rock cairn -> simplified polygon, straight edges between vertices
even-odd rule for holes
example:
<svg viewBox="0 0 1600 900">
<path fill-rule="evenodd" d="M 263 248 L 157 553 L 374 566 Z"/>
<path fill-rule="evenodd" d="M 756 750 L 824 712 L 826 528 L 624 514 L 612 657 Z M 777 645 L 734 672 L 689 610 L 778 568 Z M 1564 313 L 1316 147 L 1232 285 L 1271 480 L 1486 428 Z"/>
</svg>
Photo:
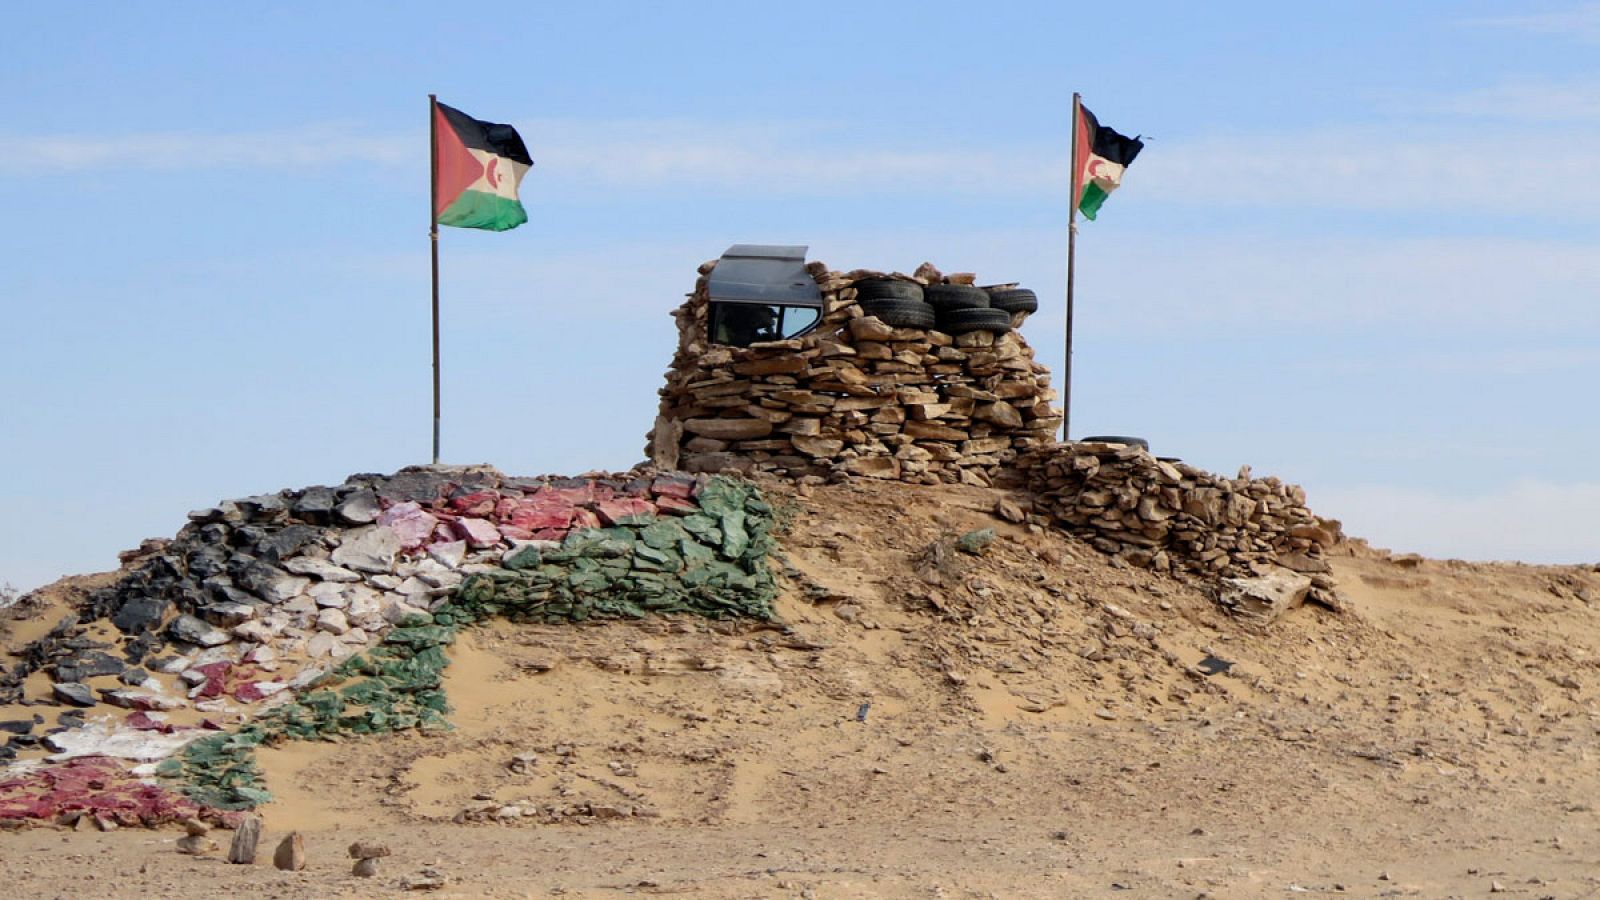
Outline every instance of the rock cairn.
<svg viewBox="0 0 1600 900">
<path fill-rule="evenodd" d="M 954 336 L 932 329 L 892 327 L 862 310 L 853 285 L 866 279 L 896 279 L 924 284 L 973 284 L 970 273 L 945 276 L 926 263 L 912 275 L 861 270 L 839 273 L 816 261 L 807 266 L 822 292 L 824 308 L 818 328 L 800 337 L 737 348 L 711 344 L 708 335 L 708 277 L 716 262 L 702 264 L 694 293 L 675 313 L 679 342 L 646 451 L 657 467 L 695 472 L 760 471 L 796 478 L 862 476 L 925 484 L 962 483 L 986 486 L 1019 452 L 1048 443 L 1061 422 L 1047 368 L 1033 361 L 1033 352 L 1019 334 L 976 331 Z"/>
<path fill-rule="evenodd" d="M 1312 576 L 1311 600 L 1337 606 L 1323 553 L 1342 537 L 1339 522 L 1318 518 L 1307 507 L 1304 489 L 1272 477 L 1252 478 L 1247 466 L 1232 480 L 1179 462 L 1161 460 L 1139 446 L 1107 443 L 1067 442 L 1030 452 L 1016 461 L 1026 486 L 1033 494 L 1035 511 L 1089 541 L 1096 548 L 1141 568 L 1232 577 L 1262 576 L 1278 566 Z"/>
</svg>

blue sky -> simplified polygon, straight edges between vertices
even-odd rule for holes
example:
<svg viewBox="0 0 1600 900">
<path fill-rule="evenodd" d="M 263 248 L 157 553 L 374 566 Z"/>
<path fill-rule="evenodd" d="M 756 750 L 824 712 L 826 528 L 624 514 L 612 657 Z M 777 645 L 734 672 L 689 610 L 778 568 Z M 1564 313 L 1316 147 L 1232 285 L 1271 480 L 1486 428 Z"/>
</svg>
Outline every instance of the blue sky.
<svg viewBox="0 0 1600 900">
<path fill-rule="evenodd" d="M 505 235 L 446 229 L 443 235 L 445 461 L 490 462 L 519 475 L 624 468 L 638 461 L 674 338 L 668 313 L 692 286 L 695 266 L 736 242 L 804 243 L 832 266 L 910 270 L 922 261 L 1036 288 L 1046 304 L 1024 332 L 1052 368 L 1060 364 L 1070 95 L 1077 89 L 1104 123 L 1151 140 L 1100 218 L 1080 230 L 1073 431 L 1145 434 L 1161 452 L 1227 473 L 1244 464 L 1306 485 L 1314 508 L 1381 545 L 1450 557 L 1600 561 L 1600 424 L 1592 398 L 1600 376 L 1600 4 L 1447 2 L 1317 4 L 1153 3 L 1115 12 L 1098 3 L 858 3 L 538 4 L 467 11 L 420 3 L 278 4 L 244 13 L 229 4 L 94 4 L 68 17 L 43 6 L 10 10 L 0 72 L 9 104 L 0 128 L 0 289 L 7 321 L 0 333 L 0 580 L 26 589 L 65 574 L 114 567 L 116 551 L 179 528 L 186 510 L 220 499 L 426 462 L 429 450 L 426 94 L 519 128 L 538 163 L 522 187 L 531 222 Z"/>
</svg>

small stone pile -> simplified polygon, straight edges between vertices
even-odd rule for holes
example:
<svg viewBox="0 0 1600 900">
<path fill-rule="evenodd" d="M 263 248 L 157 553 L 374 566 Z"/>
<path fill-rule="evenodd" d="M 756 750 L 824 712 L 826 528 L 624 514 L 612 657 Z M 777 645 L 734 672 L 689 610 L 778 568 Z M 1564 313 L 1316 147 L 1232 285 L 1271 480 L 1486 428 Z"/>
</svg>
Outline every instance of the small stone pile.
<svg viewBox="0 0 1600 900">
<path fill-rule="evenodd" d="M 1253 576 L 1280 567 L 1311 575 L 1311 599 L 1333 606 L 1337 603 L 1323 553 L 1342 537 L 1339 522 L 1317 518 L 1307 507 L 1304 489 L 1272 477 L 1252 478 L 1246 467 L 1233 480 L 1178 462 L 1160 460 L 1141 447 L 1130 444 L 1067 442 L 1024 455 L 1016 464 L 1033 496 L 1035 509 L 1105 552 L 1136 566 L 1161 571 L 1183 571 L 1221 577 Z"/>
<path fill-rule="evenodd" d="M 675 312 L 680 338 L 646 452 L 657 467 L 695 472 L 762 471 L 795 478 L 861 476 L 925 484 L 960 483 L 989 486 L 998 472 L 1022 451 L 1049 443 L 1062 422 L 1046 367 L 1033 361 L 1033 351 L 1016 332 L 974 331 L 954 336 L 932 329 L 892 327 L 862 310 L 854 284 L 869 279 L 897 279 L 923 284 L 974 284 L 972 274 L 943 275 L 926 263 L 912 275 L 861 270 L 840 273 L 814 261 L 807 267 L 821 291 L 825 308 L 818 328 L 798 338 L 758 343 L 742 348 L 711 344 L 708 335 L 708 277 L 716 263 L 702 264 L 694 294 Z M 1012 322 L 1019 325 L 1027 313 L 1017 313 Z"/>
</svg>

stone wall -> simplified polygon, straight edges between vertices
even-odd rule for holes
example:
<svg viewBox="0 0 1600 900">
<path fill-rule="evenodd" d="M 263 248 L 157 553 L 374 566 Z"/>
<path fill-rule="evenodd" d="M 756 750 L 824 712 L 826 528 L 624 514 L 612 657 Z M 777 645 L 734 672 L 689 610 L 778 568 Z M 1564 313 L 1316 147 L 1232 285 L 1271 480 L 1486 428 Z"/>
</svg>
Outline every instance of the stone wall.
<svg viewBox="0 0 1600 900">
<path fill-rule="evenodd" d="M 808 268 L 824 295 L 824 317 L 816 330 L 799 338 L 755 344 L 745 349 L 711 344 L 707 336 L 708 277 L 715 263 L 703 264 L 693 295 L 675 312 L 680 342 L 661 394 L 660 412 L 645 451 L 657 467 L 695 472 L 762 471 L 792 477 L 864 476 L 927 484 L 948 483 L 991 484 L 999 469 L 1013 461 L 1017 453 L 1049 443 L 1062 421 L 1046 368 L 1033 361 L 1033 351 L 1015 330 L 1001 335 L 981 331 L 954 336 L 930 329 L 894 328 L 864 313 L 852 285 L 864 279 L 891 278 L 921 283 L 973 284 L 970 273 L 944 276 L 927 264 L 911 276 L 859 270 L 841 274 L 813 261 Z"/>
<path fill-rule="evenodd" d="M 316 486 L 233 500 L 194 512 L 174 539 L 147 541 L 112 583 L 85 596 L 56 627 L 18 653 L 18 664 L 0 671 L 0 829 L 13 821 L 41 822 L 93 808 L 115 825 L 150 824 L 253 806 L 267 799 L 252 749 L 263 742 L 443 726 L 447 705 L 441 680 L 446 646 L 459 628 L 492 616 L 541 621 L 580 621 L 670 613 L 766 619 L 779 588 L 771 565 L 776 514 L 755 486 L 741 479 L 648 472 L 577 478 L 519 478 L 475 467 L 414 467 L 389 476 L 359 475 L 336 487 Z M 40 778 L 10 779 L 12 765 L 40 766 L 84 756 L 107 757 L 106 766 L 37 769 Z M 154 762 L 165 788 L 130 783 L 133 765 Z M 54 726 L 32 711 L 52 711 Z"/>
<path fill-rule="evenodd" d="M 1021 457 L 1016 464 L 1034 500 L 1035 510 L 1101 549 L 1139 567 L 1229 577 L 1263 576 L 1278 566 L 1311 575 L 1312 599 L 1333 607 L 1337 602 L 1323 553 L 1342 537 L 1340 523 L 1315 516 L 1307 506 L 1304 489 L 1273 477 L 1252 478 L 1247 467 L 1231 479 L 1178 462 L 1162 461 L 1138 446 L 1106 443 L 1068 442 L 1037 449 Z"/>
</svg>

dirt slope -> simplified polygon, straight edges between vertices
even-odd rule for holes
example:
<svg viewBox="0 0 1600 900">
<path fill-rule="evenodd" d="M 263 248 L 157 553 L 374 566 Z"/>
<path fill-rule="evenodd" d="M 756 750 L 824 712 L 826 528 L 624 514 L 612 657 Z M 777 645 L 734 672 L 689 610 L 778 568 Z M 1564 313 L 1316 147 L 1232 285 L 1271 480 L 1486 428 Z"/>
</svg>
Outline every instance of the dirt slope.
<svg viewBox="0 0 1600 900">
<path fill-rule="evenodd" d="M 305 833 L 312 866 L 298 875 L 177 855 L 176 832 L 65 833 L 41 829 L 0 835 L 0 875 L 22 896 L 84 895 L 115 896 L 367 896 L 396 892 L 401 878 L 432 865 L 452 878 L 440 895 L 509 897 L 676 893 L 713 897 L 1046 897 L 1103 895 L 1253 897 L 1312 891 L 1364 896 L 1600 895 L 1600 839 L 1595 828 L 1600 576 L 1592 570 L 1393 559 L 1354 544 L 1334 565 L 1348 613 L 1305 607 L 1264 630 L 1228 617 L 1200 586 L 1117 566 L 1077 540 L 996 520 L 993 490 L 857 483 L 816 489 L 796 504 L 786 551 L 791 568 L 779 626 L 665 620 L 573 626 L 488 625 L 456 645 L 448 678 L 455 732 L 286 747 L 261 754 L 277 802 L 265 809 L 268 847 L 293 828 Z M 396 851 L 377 881 L 352 878 L 342 848 L 356 837 L 382 839 Z M 979 556 L 928 547 L 989 526 L 999 538 Z M 1209 678 L 1194 667 L 1209 654 L 1234 664 Z"/>
</svg>

